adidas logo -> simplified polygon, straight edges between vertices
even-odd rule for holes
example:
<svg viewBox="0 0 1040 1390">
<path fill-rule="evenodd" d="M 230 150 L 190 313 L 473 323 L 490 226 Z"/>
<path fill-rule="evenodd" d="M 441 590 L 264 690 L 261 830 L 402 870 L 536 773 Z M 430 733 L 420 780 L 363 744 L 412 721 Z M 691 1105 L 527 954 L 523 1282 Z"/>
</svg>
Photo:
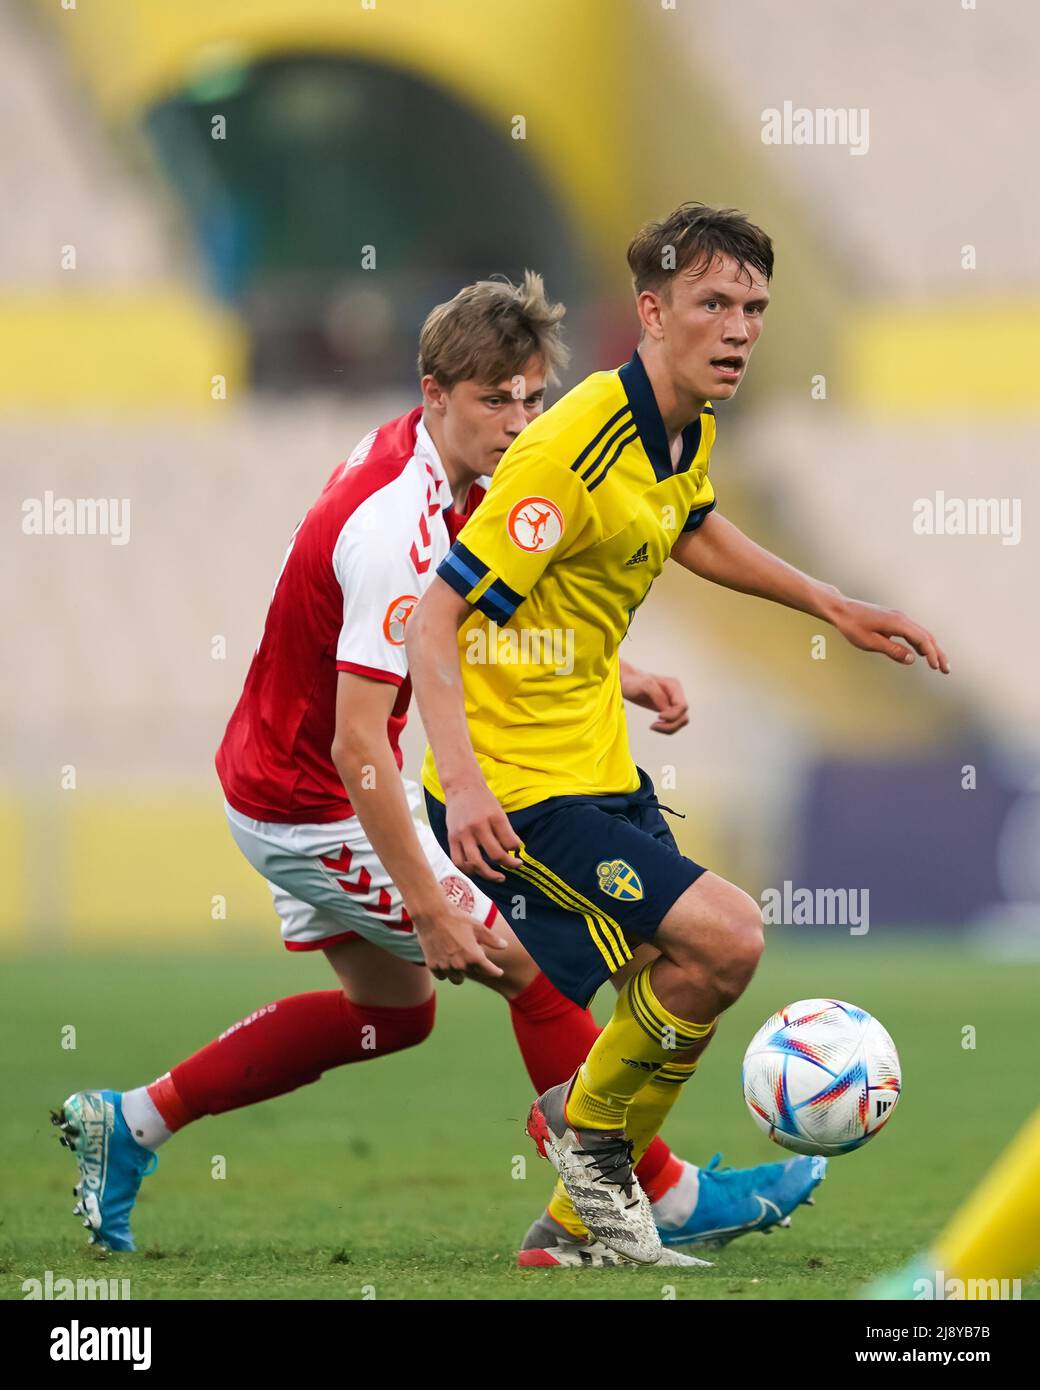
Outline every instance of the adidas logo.
<svg viewBox="0 0 1040 1390">
<path fill-rule="evenodd" d="M 648 543 L 644 542 L 630 558 L 625 563 L 627 567 L 634 566 L 648 561 Z"/>
<path fill-rule="evenodd" d="M 643 1060 L 631 1059 L 624 1057 L 620 1059 L 622 1063 L 632 1068 L 652 1073 L 664 1065 L 662 1063 Z"/>
</svg>

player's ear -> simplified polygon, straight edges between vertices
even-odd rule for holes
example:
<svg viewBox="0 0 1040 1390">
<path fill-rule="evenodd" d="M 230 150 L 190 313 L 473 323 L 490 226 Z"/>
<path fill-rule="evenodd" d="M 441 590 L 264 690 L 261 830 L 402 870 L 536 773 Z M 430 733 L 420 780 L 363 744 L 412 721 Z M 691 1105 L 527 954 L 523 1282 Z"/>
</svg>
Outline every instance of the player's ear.
<svg viewBox="0 0 1040 1390">
<path fill-rule="evenodd" d="M 651 290 L 644 290 L 637 296 L 637 309 L 641 327 L 643 332 L 653 338 L 660 339 L 663 335 L 662 313 L 663 299 L 659 293 Z"/>
<path fill-rule="evenodd" d="M 441 413 L 446 410 L 450 394 L 450 390 L 441 383 L 431 373 L 422 377 L 420 384 L 424 405 Z"/>
</svg>

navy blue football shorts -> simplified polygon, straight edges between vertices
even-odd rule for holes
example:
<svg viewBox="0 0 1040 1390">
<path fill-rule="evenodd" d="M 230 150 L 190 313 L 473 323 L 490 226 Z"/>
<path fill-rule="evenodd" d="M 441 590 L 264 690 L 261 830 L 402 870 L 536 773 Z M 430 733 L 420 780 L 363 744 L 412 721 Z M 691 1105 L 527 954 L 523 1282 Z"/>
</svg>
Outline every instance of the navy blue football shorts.
<svg viewBox="0 0 1040 1390">
<path fill-rule="evenodd" d="M 550 798 L 507 816 L 522 843 L 522 870 L 499 866 L 505 882 L 478 880 L 537 964 L 559 991 L 584 1009 L 607 978 L 632 958 L 631 937 L 651 941 L 662 919 L 686 889 L 706 871 L 681 853 L 663 816 L 650 777 L 640 769 L 640 785 L 634 792 L 605 796 L 563 796 Z M 445 805 L 426 791 L 429 822 L 441 847 L 448 853 Z"/>
</svg>

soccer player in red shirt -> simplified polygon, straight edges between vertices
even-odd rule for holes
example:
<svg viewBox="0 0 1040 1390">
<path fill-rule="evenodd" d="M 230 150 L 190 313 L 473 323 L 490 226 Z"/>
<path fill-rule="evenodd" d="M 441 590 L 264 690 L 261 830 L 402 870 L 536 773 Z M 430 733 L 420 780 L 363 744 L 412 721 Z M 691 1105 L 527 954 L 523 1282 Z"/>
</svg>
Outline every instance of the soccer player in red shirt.
<svg viewBox="0 0 1040 1390">
<path fill-rule="evenodd" d="M 147 1087 L 74 1093 L 55 1118 L 80 1164 L 79 1212 L 96 1242 L 117 1250 L 133 1250 L 129 1218 L 142 1177 L 155 1168 L 155 1150 L 181 1127 L 199 1118 L 263 1101 L 317 1080 L 329 1068 L 382 1056 L 422 1042 L 434 1024 L 434 991 L 423 943 L 446 934 L 461 944 L 434 974 L 460 984 L 468 975 L 506 998 L 518 1043 L 537 1092 L 574 1072 L 599 1032 L 590 1014 L 559 993 L 540 972 L 484 892 L 454 866 L 418 814 L 419 788 L 402 777 L 399 742 L 411 695 L 404 641 L 405 624 L 511 442 L 542 409 L 545 387 L 567 359 L 558 331 L 564 307 L 548 303 L 539 277 L 529 272 L 519 288 L 502 281 L 473 284 L 429 315 L 419 340 L 422 405 L 367 435 L 336 470 L 290 540 L 261 638 L 216 758 L 231 833 L 245 856 L 269 883 L 289 951 L 323 951 L 337 977 L 337 988 L 291 996 L 261 1007 Z M 669 1244 L 726 1237 L 780 1222 L 820 1181 L 806 1160 L 762 1165 L 759 1189 L 768 1202 L 727 1201 L 727 1173 L 683 1163 L 656 1139 L 637 1170 Z M 546 1213 L 529 1231 L 520 1262 L 550 1265 L 620 1263 L 619 1257 Z M 688 722 L 679 682 L 625 667 L 621 675 L 625 697 L 656 712 L 655 731 L 672 734 Z M 694 1262 L 669 1250 L 667 1262 Z"/>
</svg>

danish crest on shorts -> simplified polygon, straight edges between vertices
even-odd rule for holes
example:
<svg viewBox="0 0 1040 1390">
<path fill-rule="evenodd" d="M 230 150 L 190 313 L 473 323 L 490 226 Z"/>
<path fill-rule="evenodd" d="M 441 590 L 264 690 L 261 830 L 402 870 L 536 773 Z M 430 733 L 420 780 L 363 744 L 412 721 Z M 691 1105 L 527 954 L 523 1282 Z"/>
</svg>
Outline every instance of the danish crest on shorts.
<svg viewBox="0 0 1040 1390">
<path fill-rule="evenodd" d="M 643 886 L 637 872 L 624 860 L 617 859 L 609 861 L 601 861 L 596 868 L 599 889 L 610 897 L 624 901 L 633 901 L 642 899 L 644 895 Z"/>
</svg>

